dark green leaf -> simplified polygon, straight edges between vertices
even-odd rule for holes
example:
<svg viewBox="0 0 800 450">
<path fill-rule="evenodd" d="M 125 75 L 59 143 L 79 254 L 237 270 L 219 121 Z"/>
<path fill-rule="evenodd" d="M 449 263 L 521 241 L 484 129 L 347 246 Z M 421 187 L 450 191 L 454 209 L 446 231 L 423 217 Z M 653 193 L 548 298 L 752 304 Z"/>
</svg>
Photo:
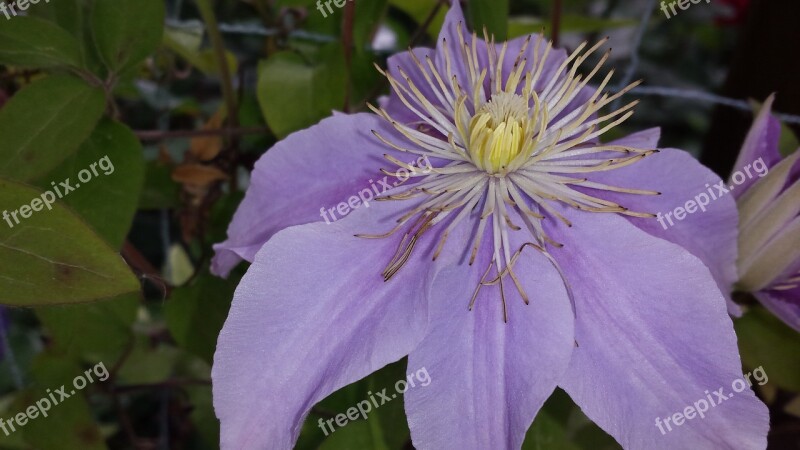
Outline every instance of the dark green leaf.
<svg viewBox="0 0 800 450">
<path fill-rule="evenodd" d="M 505 40 L 508 33 L 509 0 L 471 0 L 469 3 L 468 13 L 472 27 L 480 36 L 485 26 L 490 35 L 494 35 L 497 40 Z"/>
<path fill-rule="evenodd" d="M 165 312 L 167 323 L 171 333 L 180 346 L 212 363 L 218 335 L 227 317 L 237 280 L 223 280 L 207 274 L 198 279 L 193 285 L 175 289 L 165 307 Z"/>
<path fill-rule="evenodd" d="M 354 41 L 356 52 L 362 53 L 368 48 L 370 48 L 375 32 L 380 25 L 387 6 L 387 0 L 371 0 L 366 2 L 360 2 L 356 4 L 354 32 Z"/>
<path fill-rule="evenodd" d="M 148 161 L 146 164 L 146 171 L 144 188 L 140 196 L 139 208 L 149 210 L 174 208 L 179 205 L 178 198 L 180 189 L 178 184 L 173 181 L 170 167 L 157 161 Z"/>
<path fill-rule="evenodd" d="M 365 450 L 388 450 L 389 448 L 379 435 L 375 433 L 375 431 L 370 421 L 358 421 L 347 424 L 347 426 L 337 430 L 327 439 L 323 443 L 318 450 L 350 450 L 354 449 Z"/>
<path fill-rule="evenodd" d="M 46 418 L 39 413 L 35 419 L 29 420 L 21 430 L 27 443 L 40 450 L 99 450 L 107 448 L 100 430 L 92 415 L 85 394 L 104 377 L 110 367 L 108 362 L 98 361 L 102 365 L 89 368 L 93 383 L 89 383 L 84 368 L 68 358 L 45 353 L 40 356 L 31 368 L 36 382 L 35 388 L 27 391 L 17 399 L 15 406 L 20 412 L 45 399 L 50 399 L 48 391 L 55 391 L 63 386 L 70 397 L 61 401 L 59 395 L 54 395 L 57 403 L 52 405 Z M 74 385 L 74 381 L 79 375 L 88 383 L 84 390 L 77 390 Z"/>
<path fill-rule="evenodd" d="M 0 303 L 21 306 L 33 306 L 89 302 L 137 291 L 140 284 L 120 256 L 75 215 L 58 202 L 52 203 L 58 196 L 51 191 L 43 192 L 13 182 L 0 180 L 0 209 L 3 219 L 0 225 Z"/>
<path fill-rule="evenodd" d="M 742 358 L 747 370 L 753 370 L 761 366 L 769 378 L 769 383 L 794 392 L 800 392 L 800 334 L 790 328 L 765 309 L 760 307 L 750 311 L 734 323 L 738 338 Z"/>
<path fill-rule="evenodd" d="M 129 128 L 106 118 L 98 126 L 89 138 L 76 153 L 38 183 L 44 189 L 49 189 L 51 181 L 69 179 L 80 182 L 79 176 L 86 178 L 89 173 L 93 176 L 88 183 L 80 183 L 82 187 L 64 198 L 64 202 L 80 215 L 109 243 L 116 249 L 121 248 L 132 222 L 139 200 L 144 181 L 145 164 L 141 144 Z"/>
<path fill-rule="evenodd" d="M 627 27 L 634 26 L 638 23 L 636 20 L 624 19 L 609 19 L 572 15 L 566 15 L 562 18 L 561 27 L 561 33 L 590 33 Z M 514 38 L 531 34 L 537 34 L 550 27 L 550 21 L 536 17 L 517 17 L 510 19 L 509 30 L 509 38 Z"/>
<path fill-rule="evenodd" d="M 128 294 L 118 298 L 86 305 L 72 305 L 37 308 L 37 315 L 48 332 L 53 345 L 60 350 L 81 359 L 100 361 L 116 361 L 132 342 L 133 336 L 131 328 L 135 320 L 139 301 L 138 294 Z"/>
<path fill-rule="evenodd" d="M 89 135 L 102 115 L 105 103 L 103 92 L 89 86 L 79 79 L 67 76 L 50 76 L 32 84 L 15 95 L 0 111 L 0 177 L 22 181 L 28 181 L 50 171 L 72 154 Z"/>
<path fill-rule="evenodd" d="M 60 66 L 72 66 L 79 67 L 81 63 L 81 52 L 79 42 L 67 31 L 55 24 L 39 18 L 31 17 L 16 17 L 12 20 L 6 21 L 0 16 L 4 22 L 0 28 L 0 64 L 30 68 L 46 68 Z"/>
<path fill-rule="evenodd" d="M 437 4 L 441 4 L 440 0 L 390 0 L 389 3 L 414 18 L 418 25 L 422 25 L 432 12 L 437 8 Z M 438 11 L 427 30 L 429 35 L 435 37 L 437 36 L 444 22 L 446 14 L 449 9 L 445 6 L 439 6 Z"/>
<path fill-rule="evenodd" d="M 95 41 L 101 57 L 110 70 L 119 73 L 139 63 L 156 50 L 161 42 L 165 15 L 165 5 L 163 1 L 157 0 L 95 0 L 91 18 L 92 28 Z"/>
<path fill-rule="evenodd" d="M 616 441 L 586 417 L 563 390 L 557 388 L 540 410 L 526 435 L 522 450 L 615 450 L 620 448 Z"/>
<path fill-rule="evenodd" d="M 219 65 L 213 50 L 209 49 L 201 49 L 204 29 L 202 25 L 198 24 L 197 28 L 167 28 L 164 33 L 163 40 L 163 44 L 168 48 L 175 52 L 193 66 L 207 75 L 218 75 L 220 72 Z M 236 73 L 238 69 L 238 62 L 236 56 L 232 53 L 226 51 L 226 56 L 228 63 L 228 68 L 232 73 Z"/>
</svg>

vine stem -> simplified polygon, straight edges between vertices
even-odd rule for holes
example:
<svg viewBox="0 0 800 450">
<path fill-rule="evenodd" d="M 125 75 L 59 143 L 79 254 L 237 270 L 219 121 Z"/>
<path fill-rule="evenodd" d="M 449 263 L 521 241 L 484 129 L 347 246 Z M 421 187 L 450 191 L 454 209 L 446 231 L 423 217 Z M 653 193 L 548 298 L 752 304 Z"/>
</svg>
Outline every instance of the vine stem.
<svg viewBox="0 0 800 450">
<path fill-rule="evenodd" d="M 552 23 L 552 41 L 554 47 L 558 47 L 560 38 L 561 20 L 562 16 L 563 6 L 562 0 L 553 0 Z"/>
<path fill-rule="evenodd" d="M 201 16 L 206 25 L 213 50 L 218 64 L 221 80 L 222 88 L 222 92 L 227 111 L 228 125 L 234 128 L 238 126 L 238 113 L 236 93 L 233 85 L 232 76 L 228 62 L 223 38 L 210 0 L 195 0 Z"/>
</svg>

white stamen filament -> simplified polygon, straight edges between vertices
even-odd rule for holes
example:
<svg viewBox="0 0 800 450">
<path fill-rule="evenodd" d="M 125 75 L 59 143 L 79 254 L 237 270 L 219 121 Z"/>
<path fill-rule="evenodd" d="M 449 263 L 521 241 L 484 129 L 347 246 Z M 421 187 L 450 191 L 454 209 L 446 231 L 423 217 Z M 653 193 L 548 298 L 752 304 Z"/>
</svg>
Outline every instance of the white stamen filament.
<svg viewBox="0 0 800 450">
<path fill-rule="evenodd" d="M 443 68 L 426 55 L 424 63 L 411 51 L 411 59 L 427 85 L 418 87 L 404 69 L 398 68 L 399 78 L 382 70 L 402 104 L 430 128 L 429 132 L 395 121 L 385 109 L 371 107 L 375 113 L 385 118 L 409 142 L 395 143 L 373 130 L 378 139 L 393 149 L 448 162 L 446 166 L 410 175 L 421 180 L 383 199 L 403 200 L 424 195 L 430 196 L 400 218 L 396 232 L 417 216 L 383 274 L 387 280 L 402 267 L 422 234 L 438 224 L 444 226 L 432 258 L 437 259 L 454 228 L 470 216 L 476 221 L 477 232 L 472 237 L 469 263 L 475 262 L 487 226 L 491 226 L 492 255 L 490 264 L 475 294 L 485 285 L 500 284 L 504 315 L 506 311 L 503 277 L 510 276 L 525 303 L 529 300 L 512 268 L 524 248 L 529 246 L 544 254 L 564 277 L 554 260 L 547 252 L 546 245 L 561 247 L 546 234 L 541 222 L 549 216 L 571 226 L 552 204 L 559 203 L 582 211 L 648 217 L 652 214 L 632 212 L 623 206 L 597 196 L 605 192 L 657 196 L 658 192 L 618 187 L 591 181 L 587 174 L 624 167 L 658 151 L 617 145 L 601 145 L 596 139 L 628 119 L 637 103 L 633 102 L 600 117 L 598 113 L 638 84 L 634 84 L 613 95 L 602 94 L 612 75 L 606 76 L 597 91 L 582 104 L 576 105 L 576 100 L 609 57 L 607 51 L 585 78 L 578 74 L 579 67 L 608 40 L 602 40 L 587 50 L 586 42 L 564 59 L 553 73 L 544 74 L 551 57 L 552 43 L 537 38 L 530 55 L 531 36 L 525 41 L 511 68 L 503 67 L 508 51 L 507 42 L 498 48 L 485 30 L 486 42 L 479 41 L 474 33 L 467 39 L 460 23 L 458 32 L 460 59 L 455 61 L 444 38 L 441 44 Z M 510 246 L 512 232 L 520 232 L 524 228 L 533 240 L 515 251 Z M 385 158 L 399 169 L 383 171 L 393 177 L 410 170 L 410 166 L 387 154 Z M 489 67 L 481 67 L 480 52 L 485 52 Z M 497 274 L 494 280 L 486 280 L 493 268 Z"/>
</svg>

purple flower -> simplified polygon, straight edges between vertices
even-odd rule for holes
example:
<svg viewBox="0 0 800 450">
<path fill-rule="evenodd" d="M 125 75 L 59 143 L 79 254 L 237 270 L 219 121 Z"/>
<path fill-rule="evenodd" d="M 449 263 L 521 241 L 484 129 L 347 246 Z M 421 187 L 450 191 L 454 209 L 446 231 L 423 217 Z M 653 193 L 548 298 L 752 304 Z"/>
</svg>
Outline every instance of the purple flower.
<svg viewBox="0 0 800 450">
<path fill-rule="evenodd" d="M 612 112 L 598 112 L 626 93 L 603 94 L 609 76 L 595 90 L 588 85 L 608 55 L 583 78 L 576 70 L 601 44 L 569 55 L 536 36 L 500 44 L 465 33 L 461 8 L 454 1 L 435 49 L 416 49 L 390 58 L 388 74 L 394 92 L 373 114 L 337 115 L 281 141 L 258 162 L 247 194 L 230 227 L 228 241 L 216 247 L 215 272 L 225 276 L 242 258 L 253 262 L 236 293 L 230 315 L 219 338 L 213 371 L 215 409 L 220 420 L 223 449 L 291 448 L 311 407 L 331 393 L 407 355 L 409 371 L 427 370 L 431 385 L 405 392 L 405 407 L 415 447 L 422 449 L 518 449 L 539 408 L 558 385 L 567 391 L 585 413 L 627 448 L 765 448 L 769 413 L 748 388 L 696 419 L 665 427 L 662 421 L 741 376 L 741 365 L 724 295 L 736 279 L 736 207 L 730 196 L 665 231 L 652 214 L 674 208 L 720 180 L 683 151 L 656 148 L 659 130 L 650 130 L 604 145 L 597 138 L 629 117 L 634 103 Z M 375 170 L 389 163 L 384 179 Z"/>
<path fill-rule="evenodd" d="M 770 113 L 775 96 L 771 96 L 766 102 L 756 119 L 746 139 L 736 164 L 730 185 L 734 185 L 743 180 L 734 192 L 740 210 L 739 258 L 738 265 L 741 278 L 737 284 L 738 289 L 752 293 L 766 307 L 790 326 L 800 332 L 800 181 L 800 150 L 783 159 L 778 149 L 780 124 Z"/>
</svg>

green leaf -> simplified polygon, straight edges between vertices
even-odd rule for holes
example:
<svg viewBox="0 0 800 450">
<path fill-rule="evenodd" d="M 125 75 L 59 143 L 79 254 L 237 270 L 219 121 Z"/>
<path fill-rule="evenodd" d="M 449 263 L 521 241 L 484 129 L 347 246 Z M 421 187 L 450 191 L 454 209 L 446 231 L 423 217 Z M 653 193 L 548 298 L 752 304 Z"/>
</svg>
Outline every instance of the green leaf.
<svg viewBox="0 0 800 450">
<path fill-rule="evenodd" d="M 369 421 L 358 421 L 347 424 L 347 426 L 337 430 L 319 446 L 319 450 L 349 450 L 353 449 L 368 450 L 387 450 L 390 448 L 373 431 Z"/>
<path fill-rule="evenodd" d="M 47 68 L 61 66 L 72 66 L 79 67 L 81 63 L 81 52 L 79 42 L 67 31 L 55 24 L 39 18 L 31 17 L 16 17 L 6 22 L 0 15 L 0 19 L 5 22 L 0 29 L 0 64 L 30 68 Z"/>
<path fill-rule="evenodd" d="M 267 123 L 275 134 L 281 138 L 285 137 L 292 132 L 311 126 L 331 114 L 333 109 L 340 109 L 344 106 L 346 77 L 341 45 L 328 45 L 319 52 L 317 63 L 311 63 L 299 54 L 289 51 L 277 53 L 259 65 L 258 98 Z"/>
<path fill-rule="evenodd" d="M 406 385 L 406 389 L 426 389 L 421 383 L 426 381 L 425 372 L 406 373 L 407 362 L 403 360 L 389 365 L 374 373 L 366 378 L 331 395 L 319 404 L 318 411 L 324 411 L 323 428 L 319 424 L 320 416 L 312 414 L 305 423 L 297 446 L 298 450 L 315 449 L 341 449 L 360 448 L 376 450 L 381 449 L 401 450 L 405 448 L 410 435 L 406 422 L 402 393 L 398 391 L 397 381 L 411 379 L 415 382 L 415 386 Z M 336 415 L 355 415 L 358 403 L 367 402 L 376 394 L 383 391 L 391 400 L 367 412 L 366 420 L 359 414 L 355 420 L 348 417 L 346 426 L 339 426 L 335 421 Z M 329 424 L 324 420 L 332 420 Z M 324 440 L 322 447 L 319 443 Z"/>
<path fill-rule="evenodd" d="M 60 395 L 54 395 L 57 403 L 51 406 L 46 418 L 40 413 L 33 419 L 28 421 L 19 431 L 23 433 L 25 441 L 34 448 L 41 450 L 101 450 L 107 448 L 98 425 L 93 417 L 85 395 L 94 385 L 101 382 L 99 378 L 105 372 L 99 368 L 96 376 L 92 368 L 88 369 L 94 383 L 89 383 L 85 369 L 67 357 L 44 353 L 33 364 L 32 370 L 36 383 L 35 388 L 27 391 L 16 400 L 17 411 L 22 412 L 43 399 L 50 399 L 48 390 L 55 392 L 63 385 L 69 398 L 61 400 Z M 87 384 L 83 390 L 76 389 L 73 382 L 80 375 Z M 103 364 L 107 372 L 110 368 L 110 362 L 97 362 Z"/>
<path fill-rule="evenodd" d="M 54 1 L 44 8 L 33 8 L 29 10 L 30 15 L 53 22 L 76 37 L 81 35 L 83 22 L 82 11 L 84 0 L 62 0 L 58 1 Z"/>
<path fill-rule="evenodd" d="M 354 42 L 356 53 L 364 53 L 370 46 L 376 30 L 379 26 L 386 11 L 388 0 L 371 0 L 366 2 L 360 2 L 356 4 L 354 31 Z"/>
<path fill-rule="evenodd" d="M 0 303 L 17 306 L 36 306 L 88 302 L 117 296 L 123 294 L 138 291 L 139 283 L 120 256 L 75 215 L 55 200 L 58 196 L 50 190 L 44 193 L 14 182 L 0 180 L 0 209 L 3 219 L 0 224 Z"/>
<path fill-rule="evenodd" d="M 35 82 L 18 93 L 0 110 L 0 169 L 0 177 L 21 181 L 28 181 L 52 170 L 78 148 L 81 143 L 88 137 L 103 113 L 105 103 L 103 92 L 87 85 L 81 80 L 68 76 L 51 76 Z"/>
<path fill-rule="evenodd" d="M 562 33 L 589 33 L 634 26 L 638 23 L 636 20 L 624 19 L 607 19 L 592 17 L 573 15 L 566 15 L 562 17 L 561 28 Z M 532 34 L 541 33 L 544 28 L 549 29 L 550 25 L 549 20 L 536 17 L 515 17 L 510 19 L 509 30 L 509 39 Z"/>
<path fill-rule="evenodd" d="M 143 336 L 138 336 L 134 348 L 118 373 L 119 379 L 123 384 L 150 384 L 162 382 L 170 377 L 179 361 L 181 354 L 180 350 L 170 346 L 153 344 L 150 338 Z"/>
<path fill-rule="evenodd" d="M 176 53 L 197 69 L 210 76 L 219 75 L 220 71 L 218 62 L 212 49 L 201 49 L 203 38 L 204 27 L 200 23 L 195 28 L 167 28 L 164 33 L 163 40 L 163 45 Z M 238 69 L 238 62 L 236 57 L 232 52 L 226 51 L 226 57 L 228 61 L 228 66 L 231 73 L 236 73 Z"/>
<path fill-rule="evenodd" d="M 224 280 L 205 273 L 192 285 L 175 289 L 165 307 L 165 314 L 168 327 L 172 335 L 181 347 L 201 357 L 208 362 L 212 363 L 218 335 L 227 317 L 234 291 L 238 283 L 236 279 Z"/>
<path fill-rule="evenodd" d="M 121 355 L 132 342 L 133 338 L 131 327 L 135 321 L 139 302 L 139 294 L 128 294 L 121 297 L 91 304 L 44 307 L 37 309 L 37 315 L 48 332 L 53 346 L 67 354 L 74 356 L 79 360 L 83 359 L 93 361 L 117 361 Z"/>
<path fill-rule="evenodd" d="M 773 315 L 766 309 L 758 307 L 749 311 L 741 318 L 733 322 L 737 333 L 742 360 L 749 371 L 762 366 L 769 379 L 769 383 L 794 392 L 800 392 L 800 334 L 790 328 Z"/>
<path fill-rule="evenodd" d="M 612 450 L 621 449 L 618 443 L 601 429 L 587 418 L 563 390 L 557 389 L 545 403 L 538 413 L 527 433 L 521 450 Z"/>
<path fill-rule="evenodd" d="M 50 2 L 47 7 L 31 9 L 31 15 L 51 21 L 70 33 L 80 45 L 82 67 L 94 73 L 101 78 L 105 78 L 107 74 L 101 62 L 88 25 L 90 0 L 60 0 Z"/>
<path fill-rule="evenodd" d="M 440 2 L 440 0 L 389 0 L 390 5 L 401 10 L 413 18 L 421 26 L 427 18 Z M 431 36 L 435 38 L 442 27 L 448 10 L 448 7 L 439 7 L 438 12 L 434 18 L 426 31 Z"/>
<path fill-rule="evenodd" d="M 91 175 L 91 181 L 81 184 L 80 188 L 62 200 L 85 220 L 109 243 L 116 249 L 120 249 L 130 228 L 144 183 L 145 163 L 141 144 L 131 130 L 126 126 L 109 119 L 104 119 L 78 151 L 37 183 L 43 189 L 51 188 L 50 182 L 69 179 L 80 182 L 80 177 Z"/>
<path fill-rule="evenodd" d="M 506 39 L 508 32 L 509 4 L 509 0 L 472 0 L 469 2 L 468 15 L 473 28 L 478 34 L 482 36 L 482 30 L 486 27 L 490 35 L 494 35 L 498 41 L 502 41 Z"/>
<path fill-rule="evenodd" d="M 784 157 L 788 156 L 799 149 L 800 149 L 800 142 L 795 134 L 793 129 L 785 123 L 781 122 L 781 132 L 779 144 L 779 148 L 781 153 Z"/>
<path fill-rule="evenodd" d="M 175 208 L 179 206 L 179 196 L 180 190 L 179 186 L 172 178 L 172 170 L 169 166 L 158 161 L 147 161 L 146 168 L 145 185 L 140 197 L 139 208 L 146 210 L 154 210 Z"/>
<path fill-rule="evenodd" d="M 138 64 L 157 49 L 162 40 L 162 36 L 165 16 L 165 5 L 163 1 L 157 0 L 95 0 L 94 8 L 91 17 L 91 21 L 94 38 L 102 60 L 111 71 L 119 73 Z"/>
</svg>

